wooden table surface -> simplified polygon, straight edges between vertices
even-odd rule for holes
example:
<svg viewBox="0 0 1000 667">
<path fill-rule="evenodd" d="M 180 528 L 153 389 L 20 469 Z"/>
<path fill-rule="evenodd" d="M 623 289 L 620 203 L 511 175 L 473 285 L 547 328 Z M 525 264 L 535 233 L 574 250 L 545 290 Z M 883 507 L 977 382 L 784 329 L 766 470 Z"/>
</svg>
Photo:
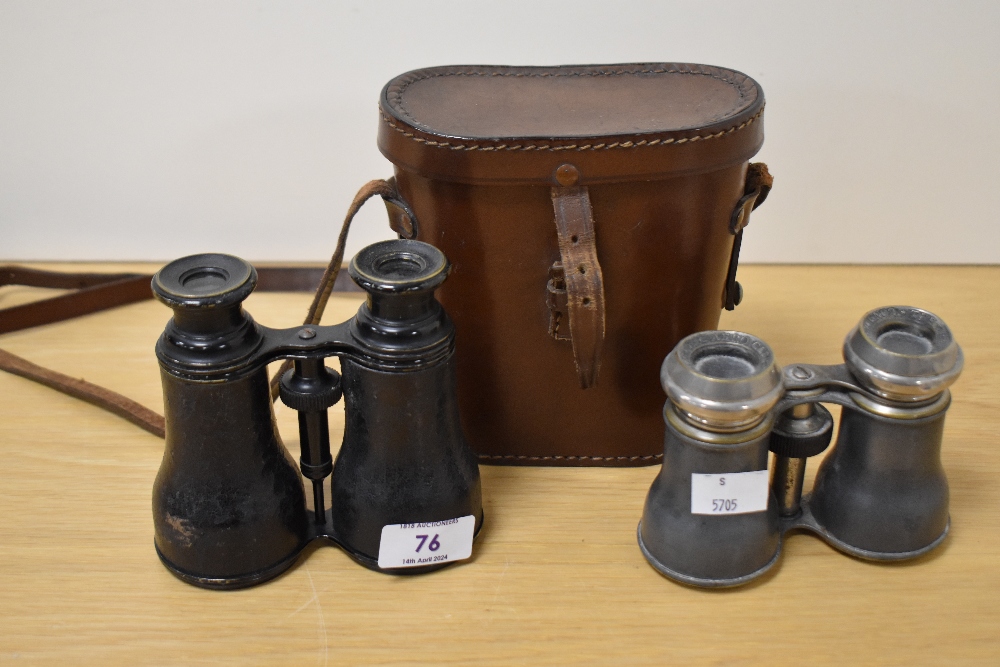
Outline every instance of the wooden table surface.
<svg viewBox="0 0 1000 667">
<path fill-rule="evenodd" d="M 845 556 L 809 534 L 789 535 L 780 564 L 752 585 L 725 591 L 699 591 L 668 581 L 644 562 L 634 533 L 656 466 L 629 469 L 482 467 L 486 523 L 471 560 L 427 576 L 398 578 L 364 570 L 335 547 L 311 549 L 287 574 L 265 585 L 235 592 L 212 592 L 181 583 L 160 564 L 154 551 L 149 493 L 162 455 L 162 441 L 114 416 L 18 377 L 0 373 L 0 664 L 412 664 L 794 664 L 1000 664 L 1000 284 L 1000 267 L 741 266 L 746 299 L 734 313 L 723 313 L 721 327 L 748 331 L 771 343 L 779 362 L 839 363 L 842 339 L 863 313 L 879 305 L 908 304 L 932 310 L 947 321 L 966 354 L 965 372 L 956 385 L 944 435 L 943 461 L 951 486 L 952 533 L 934 553 L 906 564 L 874 564 Z M 107 386 L 159 411 L 163 409 L 153 346 L 170 313 L 159 303 L 147 302 L 0 337 L 0 347 L 43 365 Z M 308 294 L 251 295 L 246 307 L 258 321 L 273 326 L 294 326 L 306 311 Z M 325 321 L 342 321 L 357 311 L 359 296 L 334 296 Z M 280 406 L 277 417 L 289 449 L 298 450 L 294 413 Z M 43 290 L 0 289 L 0 308 L 39 297 Z M 344 415 L 333 410 L 330 429 L 338 442 Z M 806 485 L 810 486 L 817 461 L 810 460 Z"/>
</svg>

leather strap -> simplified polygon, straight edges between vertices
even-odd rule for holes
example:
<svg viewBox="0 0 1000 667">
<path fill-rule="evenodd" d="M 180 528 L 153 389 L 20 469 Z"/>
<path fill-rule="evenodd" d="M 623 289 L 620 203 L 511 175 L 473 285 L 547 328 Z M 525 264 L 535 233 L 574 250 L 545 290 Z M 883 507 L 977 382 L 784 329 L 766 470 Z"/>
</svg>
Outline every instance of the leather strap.
<svg viewBox="0 0 1000 667">
<path fill-rule="evenodd" d="M 58 273 L 3 265 L 0 269 L 0 285 L 22 285 L 39 287 L 72 289 L 76 291 L 47 299 L 0 310 L 0 334 L 37 326 L 151 298 L 150 280 L 152 275 L 127 274 Z"/>
<path fill-rule="evenodd" d="M 110 274 L 53 272 L 14 266 L 0 266 L 0 286 L 17 285 L 76 290 L 71 293 L 0 310 L 0 334 L 25 329 L 152 298 L 150 283 L 153 275 L 129 273 Z M 262 267 L 258 269 L 258 291 L 317 291 L 306 317 L 306 324 L 319 322 L 331 293 L 335 291 L 361 291 L 345 276 L 340 274 L 347 234 L 352 220 L 363 203 L 376 194 L 381 195 L 401 236 L 414 237 L 418 230 L 417 222 L 409 208 L 398 196 L 394 181 L 373 180 L 361 188 L 348 211 L 332 258 L 325 270 L 311 267 Z M 164 417 L 122 395 L 97 385 L 44 368 L 0 349 L 0 369 L 34 381 L 109 411 L 160 437 L 164 437 Z M 276 398 L 277 380 L 291 363 L 287 361 L 273 379 L 272 392 Z"/>
<path fill-rule="evenodd" d="M 0 350 L 0 369 L 24 377 L 81 400 L 85 401 L 121 417 L 159 437 L 164 437 L 164 417 L 136 402 L 120 394 L 81 379 L 77 379 L 37 365 L 3 350 Z"/>
<path fill-rule="evenodd" d="M 0 286 L 15 285 L 76 290 L 70 293 L 0 310 L 0 334 L 26 329 L 152 298 L 150 285 L 152 274 L 126 273 L 110 274 L 48 271 L 9 265 L 0 267 Z M 355 284 L 340 273 L 347 233 L 350 223 L 363 203 L 376 194 L 383 196 L 399 234 L 414 238 L 418 229 L 415 218 L 407 205 L 397 196 L 394 181 L 372 180 L 358 192 L 349 210 L 333 257 L 325 270 L 312 267 L 258 267 L 257 291 L 317 291 L 305 324 L 318 323 L 331 293 L 335 291 L 360 291 Z"/>
<path fill-rule="evenodd" d="M 64 320 L 152 298 L 150 286 L 152 274 L 101 274 L 46 271 L 10 265 L 0 267 L 0 286 L 13 285 L 75 290 L 68 293 L 0 310 L 0 334 L 7 333 Z M 314 267 L 260 267 L 258 271 L 257 291 L 314 292 L 325 270 Z M 337 280 L 333 291 L 361 291 L 351 280 Z"/>
<path fill-rule="evenodd" d="M 314 298 L 304 319 L 303 325 L 319 324 L 342 267 L 347 237 L 354 218 L 364 204 L 375 195 L 381 196 L 387 208 L 392 228 L 403 238 L 415 239 L 419 231 L 417 220 L 407 204 L 398 194 L 394 178 L 388 180 L 378 179 L 368 182 L 357 192 L 345 216 L 334 252 L 316 290 Z M 278 400 L 280 387 L 280 379 L 293 366 L 293 360 L 285 359 L 270 381 L 270 390 L 272 401 Z"/>
<path fill-rule="evenodd" d="M 594 223 L 588 188 L 584 186 L 558 186 L 551 189 L 561 259 L 564 275 L 570 336 L 581 387 L 585 389 L 592 387 L 597 381 L 605 332 L 605 305 L 602 272 L 598 261 Z"/>
<path fill-rule="evenodd" d="M 736 279 L 736 275 L 742 242 L 743 230 L 749 223 L 750 213 L 765 201 L 773 185 L 773 179 L 765 163 L 751 163 L 748 167 L 745 181 L 744 194 L 738 202 L 731 215 L 730 222 L 730 232 L 735 236 L 728 268 L 723 300 L 723 307 L 730 312 L 741 302 L 743 295 L 742 287 Z"/>
<path fill-rule="evenodd" d="M 55 297 L 0 310 L 0 333 L 6 333 L 51 323 L 151 298 L 150 274 L 107 274 L 54 272 L 14 266 L 1 266 L 0 271 L 0 286 L 15 285 L 76 290 Z M 36 382 L 106 410 L 159 437 L 164 437 L 164 417 L 121 394 L 92 383 L 51 370 L 0 349 L 0 369 Z M 313 291 L 323 273 L 322 269 L 311 267 L 264 267 L 258 270 L 258 291 Z M 359 291 L 352 281 L 347 285 L 337 285 L 340 291 Z"/>
</svg>

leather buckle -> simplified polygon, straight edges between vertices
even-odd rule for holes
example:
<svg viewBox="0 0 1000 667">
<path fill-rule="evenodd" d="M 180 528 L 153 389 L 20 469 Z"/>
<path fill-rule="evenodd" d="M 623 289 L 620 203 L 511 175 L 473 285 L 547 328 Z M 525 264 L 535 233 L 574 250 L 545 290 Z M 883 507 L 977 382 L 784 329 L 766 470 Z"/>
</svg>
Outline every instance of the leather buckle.
<svg viewBox="0 0 1000 667">
<path fill-rule="evenodd" d="M 730 217 L 729 226 L 730 231 L 735 237 L 728 268 L 723 298 L 723 306 L 728 311 L 732 311 L 743 299 L 743 288 L 736 279 L 743 232 L 744 228 L 749 224 L 751 212 L 765 201 L 773 184 L 773 179 L 764 163 L 751 163 L 748 168 L 745 184 L 744 195 L 737 203 Z"/>
</svg>

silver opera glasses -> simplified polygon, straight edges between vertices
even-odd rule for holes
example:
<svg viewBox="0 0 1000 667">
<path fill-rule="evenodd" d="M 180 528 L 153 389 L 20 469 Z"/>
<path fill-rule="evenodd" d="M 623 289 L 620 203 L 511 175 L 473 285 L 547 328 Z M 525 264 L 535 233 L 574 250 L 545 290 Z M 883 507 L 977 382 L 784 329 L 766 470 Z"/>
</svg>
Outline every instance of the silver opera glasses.
<svg viewBox="0 0 1000 667">
<path fill-rule="evenodd" d="M 799 529 L 813 532 L 839 550 L 860 558 L 882 561 L 910 559 L 932 550 L 944 540 L 949 528 L 948 485 L 940 458 L 943 423 L 950 399 L 948 388 L 962 371 L 963 355 L 946 324 L 937 316 L 918 308 L 889 306 L 870 311 L 848 335 L 843 348 L 845 364 L 829 366 L 793 364 L 780 371 L 770 348 L 762 340 L 745 333 L 722 331 L 699 332 L 682 340 L 662 364 L 661 380 L 668 397 L 664 410 L 666 426 L 663 467 L 649 491 L 638 531 L 639 547 L 652 566 L 671 579 L 698 587 L 734 587 L 759 577 L 778 561 L 783 533 Z M 802 497 L 806 459 L 826 451 L 833 433 L 833 417 L 822 403 L 842 406 L 837 443 L 818 469 L 812 494 Z M 767 468 L 768 451 L 775 453 L 770 479 Z"/>
</svg>

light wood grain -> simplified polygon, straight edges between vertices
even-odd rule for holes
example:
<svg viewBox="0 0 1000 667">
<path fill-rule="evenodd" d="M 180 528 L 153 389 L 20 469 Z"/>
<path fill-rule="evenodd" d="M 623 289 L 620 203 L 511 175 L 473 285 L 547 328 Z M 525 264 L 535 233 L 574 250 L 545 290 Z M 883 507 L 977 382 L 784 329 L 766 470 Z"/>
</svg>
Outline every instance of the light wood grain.
<svg viewBox="0 0 1000 667">
<path fill-rule="evenodd" d="M 764 579 L 741 589 L 710 592 L 683 587 L 662 578 L 643 560 L 634 534 L 645 495 L 657 468 L 577 469 L 482 467 L 486 523 L 471 561 L 427 576 L 398 578 L 363 570 L 335 548 L 315 548 L 284 576 L 263 586 L 236 592 L 209 592 L 181 583 L 163 568 L 153 551 L 150 490 L 162 453 L 162 441 L 109 414 L 17 377 L 0 373 L 0 664 L 413 664 L 795 664 L 997 664 L 1000 660 L 1000 408 L 999 267 L 807 267 L 747 266 L 740 269 L 747 300 L 720 325 L 753 333 L 770 342 L 781 362 L 837 363 L 844 335 L 867 309 L 886 304 L 917 304 L 946 319 L 966 352 L 966 371 L 954 388 L 942 459 L 951 484 L 952 533 L 939 550 L 910 564 L 876 565 L 844 556 L 810 535 L 790 535 L 780 565 Z M 170 313 L 162 305 L 148 302 L 0 337 L 0 346 L 37 363 L 110 387 L 160 411 L 159 372 L 151 349 Z M 256 294 L 246 304 L 257 320 L 275 327 L 299 323 L 310 297 L 302 294 Z M 355 313 L 360 299 L 338 295 L 331 302 L 326 321 L 340 321 Z M 279 407 L 278 418 L 290 449 L 297 449 L 294 415 Z M 330 430 L 340 432 L 344 416 L 334 410 Z M 0 307 L 12 304 L 8 291 L 0 291 Z"/>
</svg>

